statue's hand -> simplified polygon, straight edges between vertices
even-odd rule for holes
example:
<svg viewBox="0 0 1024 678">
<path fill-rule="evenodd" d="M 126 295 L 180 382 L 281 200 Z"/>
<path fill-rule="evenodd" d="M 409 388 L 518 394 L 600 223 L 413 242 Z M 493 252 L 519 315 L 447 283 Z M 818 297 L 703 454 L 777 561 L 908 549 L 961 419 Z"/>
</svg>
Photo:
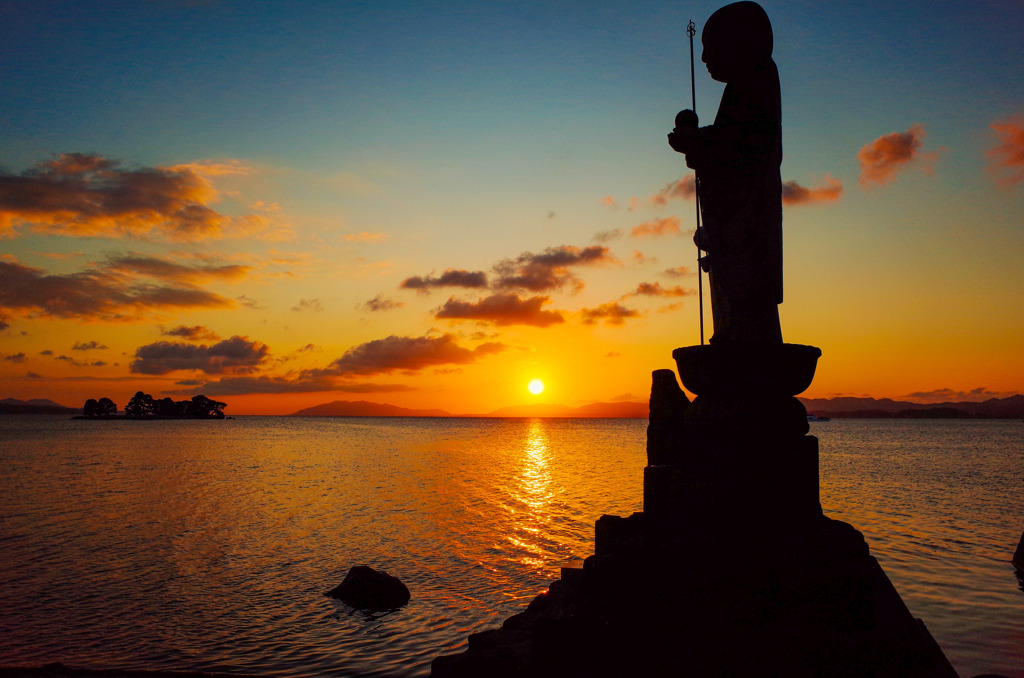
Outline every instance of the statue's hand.
<svg viewBox="0 0 1024 678">
<path fill-rule="evenodd" d="M 696 128 L 682 128 L 676 127 L 668 136 L 668 141 L 670 146 L 676 151 L 680 153 L 689 153 L 692 147 L 693 142 L 697 135 Z"/>
<path fill-rule="evenodd" d="M 706 230 L 703 228 L 695 230 L 693 238 L 695 245 L 702 251 L 708 251 L 708 246 Z"/>
<path fill-rule="evenodd" d="M 674 124 L 676 128 L 689 128 L 696 129 L 699 123 L 697 114 L 692 109 L 686 109 L 677 113 Z"/>
</svg>

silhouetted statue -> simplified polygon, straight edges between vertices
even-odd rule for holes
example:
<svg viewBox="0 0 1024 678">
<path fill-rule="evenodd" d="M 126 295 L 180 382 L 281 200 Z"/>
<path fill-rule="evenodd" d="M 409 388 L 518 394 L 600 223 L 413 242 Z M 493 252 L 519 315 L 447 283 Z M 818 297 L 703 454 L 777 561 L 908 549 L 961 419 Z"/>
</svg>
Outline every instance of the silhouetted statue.
<svg viewBox="0 0 1024 678">
<path fill-rule="evenodd" d="M 698 246 L 708 254 L 701 267 L 709 272 L 714 332 L 711 343 L 782 343 L 778 306 L 782 302 L 781 109 L 779 75 L 772 57 L 773 35 L 769 17 L 756 2 L 732 3 L 714 12 L 702 30 L 703 60 L 712 78 L 727 84 L 713 125 L 697 128 L 697 116 L 690 110 L 678 114 L 675 128 L 668 137 L 671 148 L 686 155 L 687 165 L 696 171 L 704 227 L 695 237 Z"/>
</svg>

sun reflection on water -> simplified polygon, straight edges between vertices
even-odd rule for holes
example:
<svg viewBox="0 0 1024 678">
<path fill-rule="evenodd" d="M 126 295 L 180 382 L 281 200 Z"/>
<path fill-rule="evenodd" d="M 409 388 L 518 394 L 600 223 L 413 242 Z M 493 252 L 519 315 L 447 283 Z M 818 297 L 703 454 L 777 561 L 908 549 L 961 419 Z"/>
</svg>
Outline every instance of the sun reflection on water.
<svg viewBox="0 0 1024 678">
<path fill-rule="evenodd" d="M 554 495 L 550 468 L 551 454 L 545 423 L 541 420 L 533 420 L 529 424 L 520 447 L 515 451 L 520 455 L 516 474 L 509 490 L 511 500 L 506 507 L 512 515 L 514 527 L 506 537 L 520 555 L 515 559 L 527 567 L 538 569 L 547 564 L 544 556 L 548 551 L 543 542 L 547 539 L 548 525 L 552 519 L 549 506 Z"/>
</svg>

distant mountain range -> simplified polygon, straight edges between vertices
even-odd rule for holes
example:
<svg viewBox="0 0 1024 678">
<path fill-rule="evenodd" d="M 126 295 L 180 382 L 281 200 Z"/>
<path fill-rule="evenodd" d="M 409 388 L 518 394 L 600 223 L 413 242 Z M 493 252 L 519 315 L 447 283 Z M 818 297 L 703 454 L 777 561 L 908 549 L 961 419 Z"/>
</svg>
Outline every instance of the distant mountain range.
<svg viewBox="0 0 1024 678">
<path fill-rule="evenodd" d="M 69 408 L 47 399 L 33 399 L 26 401 L 10 398 L 0 399 L 0 414 L 81 414 L 81 408 Z"/>
<path fill-rule="evenodd" d="M 545 417 L 580 418 L 646 418 L 648 414 L 648 403 L 627 402 L 611 403 L 594 403 L 578 407 L 550 404 L 536 404 L 506 407 L 483 414 L 454 414 L 440 409 L 420 410 L 363 401 L 335 401 L 297 411 L 292 416 L 376 416 L 381 417 L 394 416 L 417 417 Z"/>
<path fill-rule="evenodd" d="M 950 402 L 934 404 L 924 404 L 886 399 L 844 397 L 826 399 L 812 399 L 800 398 L 809 413 L 822 417 L 845 418 L 1024 418 L 1024 394 L 1005 398 L 996 398 L 981 402 Z M 649 404 L 638 402 L 595 403 L 576 407 L 553 404 L 535 404 L 505 407 L 483 414 L 455 414 L 439 409 L 420 410 L 364 401 L 335 401 L 297 411 L 291 416 L 458 417 L 550 417 L 573 418 L 647 418 Z"/>
<path fill-rule="evenodd" d="M 298 411 L 289 416 L 337 416 L 360 417 L 387 417 L 391 416 L 406 417 L 450 417 L 455 415 L 440 409 L 430 409 L 426 410 L 405 408 L 392 405 L 362 401 L 343 401 L 339 400 L 307 408 Z"/>
<path fill-rule="evenodd" d="M 800 398 L 808 412 L 820 417 L 847 418 L 996 418 L 1007 419 L 1024 418 L 1024 395 L 1015 395 L 1005 398 L 995 398 L 980 402 L 951 402 L 924 404 L 886 399 L 843 397 L 827 399 L 810 399 Z"/>
</svg>

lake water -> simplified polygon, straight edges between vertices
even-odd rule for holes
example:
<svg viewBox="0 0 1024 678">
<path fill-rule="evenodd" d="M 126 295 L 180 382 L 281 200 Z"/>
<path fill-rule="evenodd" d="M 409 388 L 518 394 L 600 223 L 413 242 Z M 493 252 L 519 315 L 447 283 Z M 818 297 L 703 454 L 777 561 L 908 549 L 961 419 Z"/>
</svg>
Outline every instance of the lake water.
<svg viewBox="0 0 1024 678">
<path fill-rule="evenodd" d="M 57 660 L 75 666 L 247 672 L 289 676 L 424 676 L 435 655 L 459 650 L 469 633 L 497 625 L 548 585 L 562 565 L 577 564 L 593 550 L 593 522 L 603 513 L 626 515 L 641 509 L 646 420 L 419 419 L 242 417 L 221 421 L 74 421 L 61 417 L 3 417 L 0 424 L 0 665 L 36 665 Z M 837 420 L 811 425 L 821 444 L 821 496 L 826 513 L 858 527 L 915 616 L 922 617 L 962 677 L 991 671 L 1024 678 L 1024 597 L 1009 561 L 1024 526 L 1024 423 L 1016 421 L 948 421 Z M 406 581 L 414 597 L 406 607 L 386 613 L 362 613 L 323 596 L 357 563 L 384 569 Z"/>
</svg>

